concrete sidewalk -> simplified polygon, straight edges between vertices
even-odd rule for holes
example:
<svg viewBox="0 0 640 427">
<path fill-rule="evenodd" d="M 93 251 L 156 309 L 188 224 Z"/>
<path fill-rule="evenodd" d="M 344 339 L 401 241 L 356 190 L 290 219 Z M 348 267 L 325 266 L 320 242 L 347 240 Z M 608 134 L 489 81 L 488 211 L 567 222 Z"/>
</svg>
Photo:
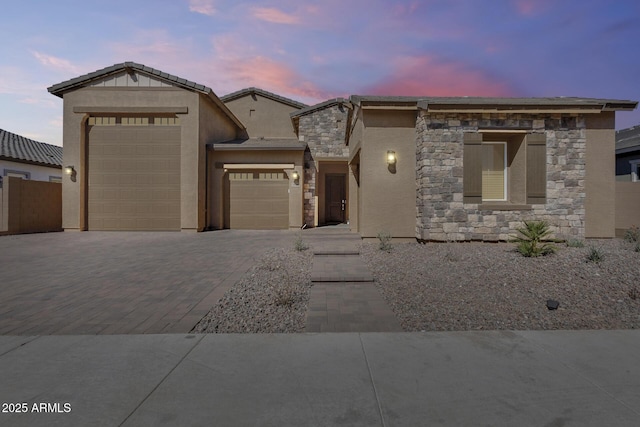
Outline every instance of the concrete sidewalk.
<svg viewBox="0 0 640 427">
<path fill-rule="evenodd" d="M 640 417 L 640 331 L 622 331 L 480 332 L 254 335 L 161 335 L 0 337 L 0 399 L 5 410 L 16 409 L 8 404 L 26 403 L 27 413 L 0 413 L 0 425 L 23 426 L 157 426 L 199 426 L 204 425 L 227 426 L 423 426 L 427 425 L 476 426 L 636 426 Z M 57 412 L 34 412 L 34 407 Z"/>
</svg>

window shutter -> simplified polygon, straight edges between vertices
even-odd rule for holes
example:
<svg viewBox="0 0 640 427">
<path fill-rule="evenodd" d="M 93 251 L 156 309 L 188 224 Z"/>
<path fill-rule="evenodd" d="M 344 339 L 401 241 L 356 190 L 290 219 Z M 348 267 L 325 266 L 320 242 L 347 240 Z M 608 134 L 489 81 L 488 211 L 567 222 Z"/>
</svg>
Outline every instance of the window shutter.
<svg viewBox="0 0 640 427">
<path fill-rule="evenodd" d="M 527 204 L 546 204 L 546 186 L 547 182 L 546 171 L 546 135 L 537 133 L 535 134 L 528 134 L 526 138 L 527 145 L 527 149 L 526 153 L 527 157 Z"/>
<path fill-rule="evenodd" d="M 476 133 L 464 133 L 463 164 L 463 199 L 464 203 L 482 203 L 482 134 Z"/>
</svg>

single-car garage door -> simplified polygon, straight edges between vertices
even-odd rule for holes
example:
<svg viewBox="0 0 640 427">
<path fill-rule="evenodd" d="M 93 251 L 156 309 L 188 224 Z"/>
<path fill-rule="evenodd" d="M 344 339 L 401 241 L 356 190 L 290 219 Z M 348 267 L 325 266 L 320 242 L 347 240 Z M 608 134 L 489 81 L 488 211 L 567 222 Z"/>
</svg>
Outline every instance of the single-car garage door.
<svg viewBox="0 0 640 427">
<path fill-rule="evenodd" d="M 284 172 L 270 171 L 262 171 L 258 172 L 249 171 L 245 172 L 229 172 L 229 179 L 230 229 L 287 229 L 289 225 L 289 182 Z"/>
<path fill-rule="evenodd" d="M 93 230 L 180 230 L 180 126 L 91 126 L 89 131 L 88 150 L 88 229 Z"/>
</svg>

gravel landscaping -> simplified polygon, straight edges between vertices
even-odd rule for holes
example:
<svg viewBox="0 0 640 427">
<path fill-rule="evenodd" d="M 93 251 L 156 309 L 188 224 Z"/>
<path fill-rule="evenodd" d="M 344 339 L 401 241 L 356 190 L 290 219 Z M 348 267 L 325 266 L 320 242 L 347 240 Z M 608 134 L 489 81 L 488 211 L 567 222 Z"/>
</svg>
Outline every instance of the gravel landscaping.
<svg viewBox="0 0 640 427">
<path fill-rule="evenodd" d="M 192 332 L 201 333 L 259 333 L 304 332 L 306 315 L 309 298 L 309 290 L 311 286 L 311 267 L 312 253 L 308 251 L 297 251 L 293 249 L 271 249 L 245 275 L 241 280 L 229 290 L 212 310 L 195 326 Z"/>
<path fill-rule="evenodd" d="M 390 252 L 379 250 L 377 242 L 363 242 L 361 248 L 361 255 L 372 271 L 378 288 L 406 331 L 511 330 L 575 329 L 630 329 L 640 327 L 640 253 L 634 251 L 634 246 L 620 239 L 586 241 L 584 247 L 568 247 L 564 244 L 557 244 L 559 251 L 555 254 L 534 258 L 524 257 L 517 252 L 513 243 L 417 243 L 395 244 Z M 306 315 L 309 299 L 312 252 L 292 249 L 269 250 L 195 327 L 193 333 L 257 333 L 304 332 Z M 597 248 L 603 257 L 599 262 L 586 261 L 592 248 Z M 557 310 L 548 310 L 547 299 L 560 302 Z"/>
<path fill-rule="evenodd" d="M 515 245 L 507 243 L 427 243 L 395 244 L 390 253 L 379 250 L 377 244 L 369 243 L 362 244 L 362 255 L 376 277 L 376 283 L 406 331 L 494 330 L 499 329 L 528 330 L 555 329 L 626 329 L 640 327 L 640 253 L 634 251 L 633 245 L 622 240 L 587 240 L 582 248 L 558 244 L 558 253 L 536 258 L 524 257 L 514 250 Z M 592 247 L 598 248 L 604 258 L 599 262 L 586 262 Z M 558 310 L 549 310 L 546 303 L 548 299 L 560 302 Z"/>
</svg>

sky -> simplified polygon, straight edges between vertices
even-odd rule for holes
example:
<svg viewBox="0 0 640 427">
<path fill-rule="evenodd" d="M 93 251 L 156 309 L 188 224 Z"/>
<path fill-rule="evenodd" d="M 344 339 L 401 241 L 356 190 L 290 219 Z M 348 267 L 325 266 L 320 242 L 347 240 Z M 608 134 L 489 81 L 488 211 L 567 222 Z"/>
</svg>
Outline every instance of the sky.
<svg viewBox="0 0 640 427">
<path fill-rule="evenodd" d="M 39 141 L 62 146 L 62 99 L 48 93 L 47 87 L 114 64 L 131 60 L 210 87 L 219 96 L 253 86 L 309 104 L 351 95 L 474 96 L 529 97 L 566 96 L 640 100 L 640 2 L 636 0 L 288 0 L 259 1 L 201 0 L 2 0 L 2 15 L 0 55 L 0 128 Z M 617 130 L 640 124 L 640 111 L 615 113 Z"/>
</svg>

